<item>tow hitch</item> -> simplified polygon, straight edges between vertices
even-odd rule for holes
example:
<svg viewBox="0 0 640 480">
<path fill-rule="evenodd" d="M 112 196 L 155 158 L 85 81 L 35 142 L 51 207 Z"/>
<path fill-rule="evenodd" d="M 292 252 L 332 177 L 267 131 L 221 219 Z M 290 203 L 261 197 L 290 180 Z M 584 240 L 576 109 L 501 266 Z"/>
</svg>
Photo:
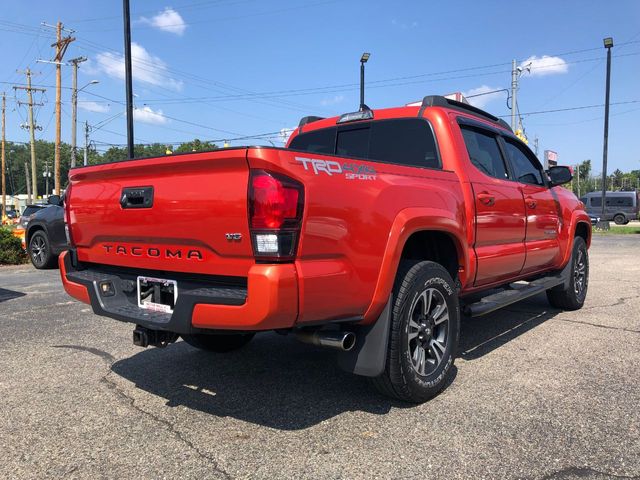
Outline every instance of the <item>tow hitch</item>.
<svg viewBox="0 0 640 480">
<path fill-rule="evenodd" d="M 154 346 L 156 347 L 163 348 L 174 342 L 178 339 L 178 334 L 171 332 L 157 330 L 153 330 L 137 325 L 133 332 L 133 341 L 134 345 L 142 347 Z"/>
</svg>

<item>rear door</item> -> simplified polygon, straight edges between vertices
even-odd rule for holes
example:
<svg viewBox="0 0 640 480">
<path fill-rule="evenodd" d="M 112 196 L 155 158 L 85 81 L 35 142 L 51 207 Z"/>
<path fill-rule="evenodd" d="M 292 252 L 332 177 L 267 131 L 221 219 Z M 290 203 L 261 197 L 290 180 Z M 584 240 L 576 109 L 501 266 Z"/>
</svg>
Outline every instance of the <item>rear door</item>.
<svg viewBox="0 0 640 480">
<path fill-rule="evenodd" d="M 476 218 L 476 234 L 475 249 L 477 257 L 477 270 L 475 285 L 480 286 L 511 278 L 519 274 L 525 262 L 525 207 L 519 184 L 509 180 L 508 171 L 501 152 L 496 134 L 490 130 L 468 125 L 460 125 L 472 168 L 468 172 L 475 198 Z"/>
<path fill-rule="evenodd" d="M 542 269 L 554 263 L 560 254 L 560 248 L 558 240 L 561 214 L 559 201 L 553 190 L 548 187 L 543 169 L 533 153 L 518 140 L 507 137 L 502 138 L 505 153 L 511 166 L 513 178 L 520 186 L 524 199 L 526 215 L 526 258 L 522 273 L 531 272 Z"/>
</svg>

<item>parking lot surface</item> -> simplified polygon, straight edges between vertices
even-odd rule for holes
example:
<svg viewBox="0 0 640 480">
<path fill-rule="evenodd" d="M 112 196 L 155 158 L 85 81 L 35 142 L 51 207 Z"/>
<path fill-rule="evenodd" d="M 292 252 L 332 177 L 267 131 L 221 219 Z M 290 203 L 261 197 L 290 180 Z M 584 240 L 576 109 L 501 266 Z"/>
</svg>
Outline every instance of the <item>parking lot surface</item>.
<svg viewBox="0 0 640 480">
<path fill-rule="evenodd" d="M 464 319 L 455 380 L 440 396 L 418 407 L 391 401 L 377 394 L 365 379 L 339 371 L 331 353 L 272 333 L 258 335 L 244 350 L 222 355 L 202 353 L 180 341 L 164 349 L 142 349 L 131 345 L 132 326 L 94 315 L 89 307 L 65 295 L 56 271 L 37 271 L 30 265 L 0 268 L 0 478 L 445 478 L 603 479 L 608 478 L 640 478 L 640 235 L 594 237 L 591 253 L 591 276 L 586 306 L 578 312 L 561 312 L 550 307 L 543 295 L 480 319 Z"/>
</svg>

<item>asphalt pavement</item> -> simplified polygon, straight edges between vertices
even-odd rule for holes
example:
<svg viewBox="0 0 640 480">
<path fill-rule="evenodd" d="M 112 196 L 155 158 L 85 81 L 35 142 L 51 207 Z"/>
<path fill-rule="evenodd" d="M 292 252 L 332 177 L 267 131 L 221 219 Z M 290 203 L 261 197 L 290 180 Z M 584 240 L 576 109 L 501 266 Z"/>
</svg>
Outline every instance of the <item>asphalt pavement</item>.
<svg viewBox="0 0 640 480">
<path fill-rule="evenodd" d="M 550 307 L 543 295 L 480 319 L 464 319 L 454 381 L 440 396 L 418 407 L 382 398 L 365 380 L 339 371 L 330 352 L 298 343 L 292 338 L 269 333 L 258 335 L 244 350 L 222 355 L 203 353 L 180 341 L 164 349 L 142 349 L 131 344 L 132 326 L 94 315 L 89 306 L 74 301 L 63 292 L 57 270 L 37 271 L 31 266 L 0 267 L 0 478 L 305 478 L 328 479 L 374 478 L 467 479 L 473 478 L 574 479 L 640 478 L 640 235 L 596 236 L 591 251 L 591 276 L 585 308 L 576 312 L 562 312 Z"/>
</svg>

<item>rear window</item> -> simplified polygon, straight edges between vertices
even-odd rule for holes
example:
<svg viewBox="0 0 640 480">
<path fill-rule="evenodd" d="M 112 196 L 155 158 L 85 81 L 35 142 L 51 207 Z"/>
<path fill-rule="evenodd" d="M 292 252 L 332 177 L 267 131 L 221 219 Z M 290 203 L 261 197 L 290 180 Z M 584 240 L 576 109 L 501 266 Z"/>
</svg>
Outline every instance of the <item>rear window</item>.
<svg viewBox="0 0 640 480">
<path fill-rule="evenodd" d="M 301 134 L 295 137 L 289 146 L 289 148 L 299 150 L 315 153 L 328 154 L 334 154 L 336 128 L 328 128 Z"/>
<path fill-rule="evenodd" d="M 22 215 L 25 216 L 29 216 L 35 213 L 39 210 L 43 208 L 44 207 L 27 206 L 23 212 Z"/>
<path fill-rule="evenodd" d="M 428 123 L 418 119 L 400 119 L 391 121 L 374 122 L 372 126 L 369 155 L 370 159 L 384 162 L 421 167 L 436 168 L 440 167 L 434 135 Z"/>
<path fill-rule="evenodd" d="M 338 130 L 336 146 L 336 155 L 349 157 L 368 158 L 369 142 L 370 128 L 363 128 L 344 130 Z"/>
<path fill-rule="evenodd" d="M 289 148 L 314 153 L 333 154 L 345 157 L 353 157 L 388 163 L 410 166 L 433 168 L 441 168 L 435 137 L 429 124 L 425 119 L 409 118 L 405 119 L 382 120 L 371 122 L 364 122 L 348 126 L 332 127 L 300 134 L 291 141 Z"/>
</svg>

